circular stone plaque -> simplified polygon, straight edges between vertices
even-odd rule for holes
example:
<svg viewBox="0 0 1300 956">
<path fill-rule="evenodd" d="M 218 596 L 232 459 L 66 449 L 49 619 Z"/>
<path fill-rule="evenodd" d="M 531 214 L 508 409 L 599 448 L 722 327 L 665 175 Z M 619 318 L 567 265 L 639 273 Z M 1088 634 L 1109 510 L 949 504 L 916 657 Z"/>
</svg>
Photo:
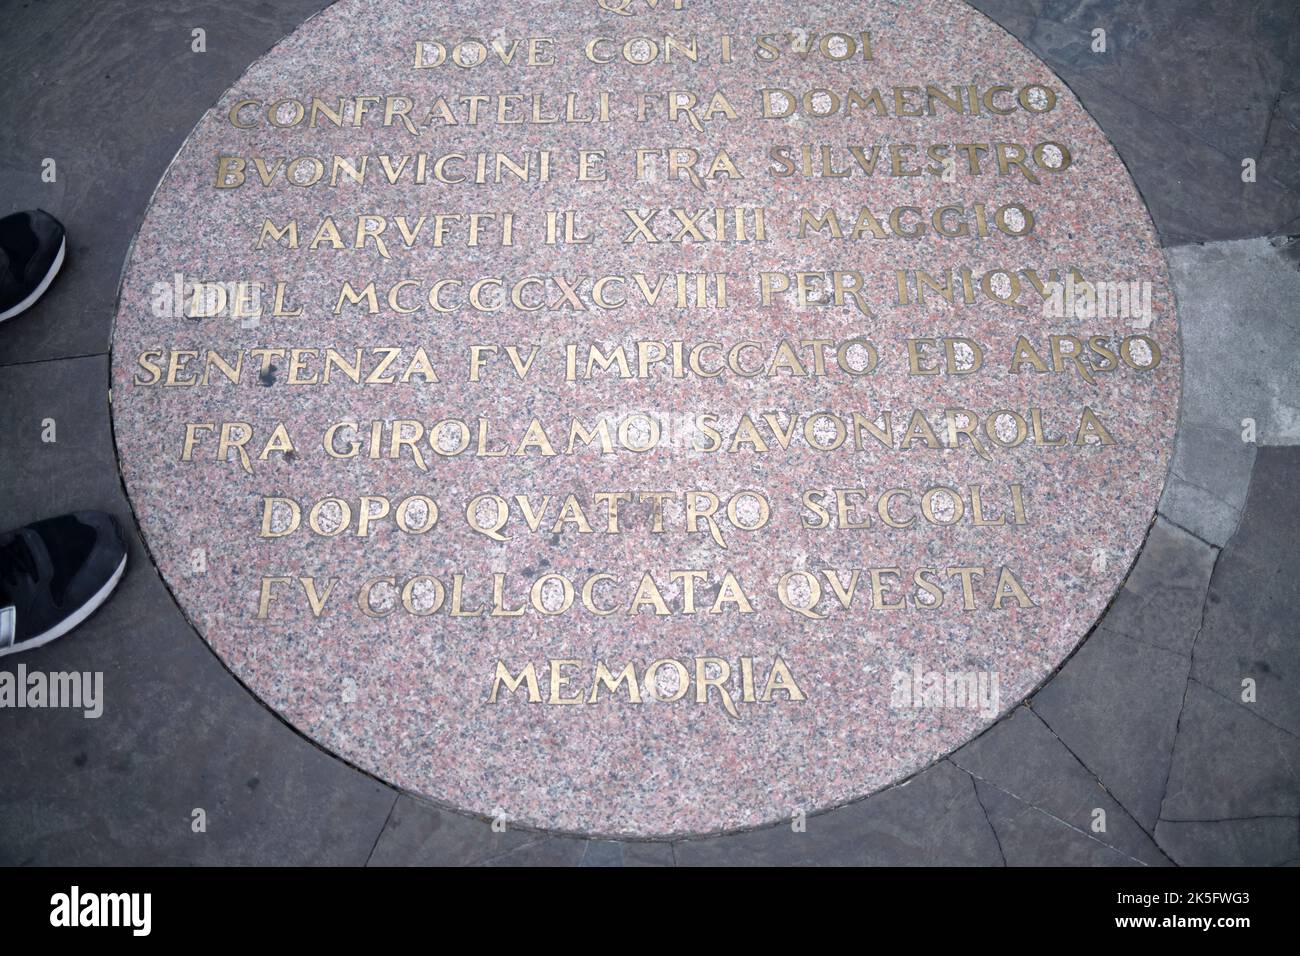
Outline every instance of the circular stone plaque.
<svg viewBox="0 0 1300 956">
<path fill-rule="evenodd" d="M 1146 211 L 1114 149 L 1063 83 L 1000 28 L 962 3 L 577 0 L 503 8 L 479 3 L 343 0 L 276 45 L 201 121 L 162 181 L 126 265 L 113 345 L 113 412 L 122 473 L 152 557 L 196 628 L 239 679 L 301 732 L 355 765 L 443 804 L 532 827 L 644 837 L 756 826 L 856 799 L 911 774 L 965 742 L 1037 687 L 1089 632 L 1140 549 L 1165 477 L 1177 414 L 1180 349 L 1165 264 Z"/>
</svg>

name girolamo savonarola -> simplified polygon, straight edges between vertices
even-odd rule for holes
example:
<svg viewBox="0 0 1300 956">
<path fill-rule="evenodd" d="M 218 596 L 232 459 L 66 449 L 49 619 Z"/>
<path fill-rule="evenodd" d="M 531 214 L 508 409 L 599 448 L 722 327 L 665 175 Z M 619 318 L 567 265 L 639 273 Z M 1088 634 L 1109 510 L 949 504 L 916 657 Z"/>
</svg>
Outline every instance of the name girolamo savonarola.
<svg viewBox="0 0 1300 956">
<path fill-rule="evenodd" d="M 98 719 L 103 713 L 103 672 L 52 672 L 28 671 L 25 664 L 18 664 L 16 672 L 0 671 L 0 708 L 59 708 L 82 709 L 84 718 Z"/>
</svg>

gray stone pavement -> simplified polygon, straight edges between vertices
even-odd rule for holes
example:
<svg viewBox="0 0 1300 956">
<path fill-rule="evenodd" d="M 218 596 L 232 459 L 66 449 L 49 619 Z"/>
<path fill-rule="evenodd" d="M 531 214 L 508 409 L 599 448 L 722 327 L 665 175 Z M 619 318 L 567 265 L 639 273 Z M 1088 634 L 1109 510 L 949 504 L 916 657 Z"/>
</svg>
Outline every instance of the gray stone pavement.
<svg viewBox="0 0 1300 956">
<path fill-rule="evenodd" d="M 1168 252 L 1184 329 L 1184 410 L 1171 478 L 1144 550 L 1115 602 L 1082 646 L 1033 697 L 974 741 L 899 786 L 808 819 L 806 833 L 784 826 L 671 843 L 602 841 L 516 830 L 494 833 L 488 823 L 401 793 L 331 757 L 267 711 L 218 662 L 175 605 L 136 538 L 118 595 L 72 637 L 21 658 L 30 668 L 103 670 L 111 706 L 98 721 L 59 711 L 0 711 L 0 864 L 163 864 L 170 863 L 556 865 L 864 864 L 1055 865 L 1283 864 L 1300 862 L 1300 600 L 1295 555 L 1300 533 L 1300 379 L 1295 372 L 1300 311 L 1300 226 L 1300 4 L 1285 0 L 979 0 L 974 4 L 1020 38 L 1068 82 L 1114 141 L 1146 199 Z M 41 205 L 69 226 L 69 264 L 37 308 L 0 327 L 0 523 L 8 527 L 73 508 L 103 508 L 134 527 L 116 470 L 106 399 L 110 326 L 120 266 L 157 180 L 195 122 L 252 61 L 324 4 L 317 0 L 221 3 L 190 0 L 0 1 L 0 53 L 8 94 L 0 103 L 0 213 Z M 206 29 L 208 53 L 190 53 L 190 30 Z M 1090 52 L 1093 28 L 1108 30 L 1108 53 Z M 1241 159 L 1256 159 L 1258 182 L 1241 183 Z M 58 182 L 41 183 L 41 161 L 56 159 Z M 58 442 L 41 442 L 42 421 L 53 418 Z M 207 833 L 191 831 L 194 810 L 206 811 Z M 1255 422 L 1256 441 L 1242 441 L 1245 420 Z"/>
</svg>

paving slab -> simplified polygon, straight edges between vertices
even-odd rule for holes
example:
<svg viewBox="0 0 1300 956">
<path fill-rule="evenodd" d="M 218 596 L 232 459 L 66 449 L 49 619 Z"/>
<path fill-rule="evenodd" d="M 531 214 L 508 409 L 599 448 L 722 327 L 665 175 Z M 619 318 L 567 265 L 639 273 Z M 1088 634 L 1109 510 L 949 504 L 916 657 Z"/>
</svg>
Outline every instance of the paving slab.
<svg viewBox="0 0 1300 956">
<path fill-rule="evenodd" d="M 1099 622 L 1099 627 L 1186 657 L 1190 656 L 1192 644 L 1201 625 L 1206 594 L 1219 549 L 1158 516 L 1135 565 L 1113 603 Z"/>
<path fill-rule="evenodd" d="M 1155 828 L 1168 776 L 1177 724 L 1190 667 L 1189 658 L 1107 629 L 1103 624 L 1033 700 L 1033 710 L 1149 834 Z"/>
<path fill-rule="evenodd" d="M 1162 821 L 1177 822 L 1277 817 L 1296 818 L 1300 813 L 1300 738 L 1264 720 L 1247 704 L 1222 696 L 1194 679 L 1190 683 L 1175 745 L 1169 783 L 1161 813 Z"/>
<path fill-rule="evenodd" d="M 1244 419 L 1253 419 L 1258 445 L 1291 445 L 1300 443 L 1300 380 L 1294 373 L 1294 352 L 1291 346 L 1300 330 L 1300 274 L 1288 242 L 1258 239 L 1179 246 L 1168 250 L 1170 272 L 1179 302 L 1183 344 L 1186 352 L 1181 414 L 1183 425 L 1204 425 L 1242 434 Z"/>
<path fill-rule="evenodd" d="M 1258 173 L 1255 183 L 1242 182 L 1242 156 L 1224 153 L 1164 116 L 1127 99 L 1121 87 L 1104 86 L 1085 76 L 1070 77 L 1070 86 L 1108 134 L 1134 178 L 1166 246 L 1294 232 L 1300 220 L 1300 195 L 1266 174 Z"/>
<path fill-rule="evenodd" d="M 1182 339 L 1186 355 L 1179 432 L 1170 476 L 1158 512 L 1214 545 L 1224 545 L 1239 523 L 1257 451 L 1261 446 L 1288 446 L 1300 441 L 1300 380 L 1294 373 L 1294 353 L 1287 345 L 1300 329 L 1300 314 L 1293 304 L 1300 299 L 1300 277 L 1290 241 L 1255 239 L 1175 247 L 1168 252 L 1171 272 L 1179 300 Z"/>
<path fill-rule="evenodd" d="M 677 865 L 872 865 L 895 866 L 936 865 L 1001 865 L 1002 857 L 993 832 L 980 805 L 970 776 L 944 760 L 903 784 L 844 807 L 807 817 L 804 832 L 795 831 L 793 822 L 749 832 L 674 843 Z"/>
<path fill-rule="evenodd" d="M 95 720 L 69 710 L 5 710 L 0 718 L 0 864 L 9 865 L 363 864 L 376 840 L 396 793 L 320 751 L 250 699 L 190 630 L 136 547 L 116 596 L 70 638 L 4 663 L 2 671 L 102 672 L 104 713 Z M 194 832 L 200 809 L 206 831 Z"/>
<path fill-rule="evenodd" d="M 1300 862 L 1300 821 L 1294 815 L 1188 822 L 1160 821 L 1157 833 L 1160 844 L 1180 865 L 1212 867 L 1269 866 L 1295 865 Z"/>
<path fill-rule="evenodd" d="M 1227 155 L 1251 155 L 1258 159 L 1275 101 L 1292 63 L 1293 38 L 1300 29 L 1300 9 L 1286 0 L 1240 0 L 1229 5 L 1213 0 L 1160 0 L 1137 4 L 1126 0 L 1044 0 L 1029 44 L 1054 64 L 1061 63 L 1094 80 L 1108 84 L 1122 96 L 1174 122 Z M 1106 52 L 1093 52 L 1093 29 L 1106 29 Z"/>
<path fill-rule="evenodd" d="M 77 508 L 103 508 L 116 516 L 128 532 L 128 571 L 113 598 L 72 635 L 31 653 L 5 658 L 0 671 L 103 673 L 103 716 L 86 719 L 82 711 L 3 709 L 0 718 L 0 863 L 11 865 L 71 863 L 86 865 L 364 863 L 397 794 L 326 754 L 257 704 L 220 664 L 184 620 L 137 540 L 112 459 L 106 396 L 106 357 L 94 357 L 5 368 L 0 374 L 0 497 L 7 521 L 22 523 Z M 41 442 L 41 419 L 55 419 L 57 442 Z M 206 832 L 194 832 L 194 810 L 205 811 Z"/>
<path fill-rule="evenodd" d="M 1295 190 L 1300 190 L 1300 31 L 1293 30 L 1289 37 L 1290 43 L 1287 57 L 1288 69 L 1274 102 L 1266 131 L 1260 165 L 1269 175 L 1285 183 Z"/>
<path fill-rule="evenodd" d="M 974 4 L 1008 29 L 1062 75 L 1109 134 L 1135 177 L 1165 243 L 1174 244 L 1294 232 L 1300 215 L 1296 164 L 1289 161 L 1300 144 L 1294 120 L 1297 8 L 1287 0 L 1254 0 L 1226 5 L 1207 0 L 1136 3 L 1114 0 L 975 0 Z M 1257 182 L 1242 183 L 1242 159 L 1255 158 Z M 1106 29 L 1107 52 L 1093 52 L 1093 29 Z"/>
<path fill-rule="evenodd" d="M 587 867 L 667 867 L 676 865 L 674 849 L 671 844 L 662 842 L 611 841 L 589 840 L 580 866 Z"/>
<path fill-rule="evenodd" d="M 1201 683 L 1230 698 L 1240 698 L 1245 680 L 1254 683 L 1255 702 L 1247 706 L 1262 718 L 1300 736 L 1300 645 L 1296 623 L 1300 618 L 1300 583 L 1297 579 L 1295 542 L 1300 539 L 1300 496 L 1296 495 L 1300 463 L 1300 447 L 1260 448 L 1243 520 L 1237 534 L 1225 547 L 1210 584 L 1204 626 L 1195 646 L 1192 675 Z"/>
<path fill-rule="evenodd" d="M 560 865 L 602 866 L 674 866 L 672 846 L 665 842 L 644 842 L 585 840 L 559 837 L 509 826 L 495 831 L 490 822 L 431 805 L 408 794 L 401 794 L 368 862 L 369 866 L 436 866 L 521 865 L 545 862 Z"/>
<path fill-rule="evenodd" d="M 484 861 L 481 865 L 499 867 L 570 867 L 582 865 L 586 855 L 588 841 L 578 838 L 539 836 L 536 839 L 504 854 Z"/>
<path fill-rule="evenodd" d="M 1276 569 L 1286 566 L 1287 561 L 1295 555 L 1296 542 L 1290 535 L 1296 523 L 1294 495 L 1288 496 L 1293 487 L 1295 470 L 1300 458 L 1300 449 L 1294 446 L 1261 448 L 1252 477 L 1245 513 L 1232 539 L 1223 550 L 1222 563 L 1229 559 Z M 1218 589 L 1212 588 L 1212 606 Z"/>
<path fill-rule="evenodd" d="M 1013 714 L 952 755 L 950 760 L 982 783 L 1003 793 L 1103 845 L 1121 855 L 1149 865 L 1160 865 L 1167 860 L 1129 810 L 1101 785 L 1093 769 L 1084 765 L 1028 706 L 1020 706 Z M 1105 811 L 1104 832 L 1092 831 L 1097 810 Z M 1003 831 L 998 831 L 1005 852 L 1007 846 Z M 981 798 L 987 791 L 981 786 Z"/>
<path fill-rule="evenodd" d="M 0 61 L 5 64 L 6 95 L 0 107 L 0 215 L 40 206 L 58 217 L 67 226 L 69 246 L 64 270 L 41 302 L 27 313 L 0 326 L 0 364 L 107 352 L 122 262 L 159 179 L 199 117 L 257 56 L 326 4 L 325 0 L 287 0 L 234 4 L 200 0 L 42 0 L 6 14 L 10 19 L 0 37 Z M 193 29 L 206 30 L 206 53 L 193 53 Z M 44 159 L 55 160 L 55 182 L 43 182 Z"/>
<path fill-rule="evenodd" d="M 1241 440 L 1241 430 L 1184 420 L 1181 425 L 1170 473 L 1161 497 L 1158 514 L 1211 546 L 1220 547 L 1230 539 L 1240 522 L 1258 446 Z"/>
<path fill-rule="evenodd" d="M 1042 0 L 970 0 L 972 5 L 1027 45 L 1042 6 Z M 1041 51 L 1034 51 L 1042 56 Z"/>
<path fill-rule="evenodd" d="M 976 781 L 980 800 L 995 831 L 1007 866 L 1089 866 L 1128 867 L 1144 865 L 1142 861 L 1126 854 L 1087 831 L 1064 821 L 1027 802 L 982 781 Z"/>
<path fill-rule="evenodd" d="M 91 509 L 111 511 L 126 528 L 133 525 L 122 492 L 109 427 L 107 356 L 94 356 L 59 362 L 37 362 L 4 369 L 0 374 L 0 496 L 4 509 L 1 521 L 6 529 L 74 510 Z"/>
<path fill-rule="evenodd" d="M 370 857 L 368 866 L 450 866 L 473 865 L 505 854 L 538 840 L 540 835 L 534 832 L 508 828 L 499 832 L 492 829 L 491 822 L 439 808 L 404 793 L 397 800 Z"/>
</svg>

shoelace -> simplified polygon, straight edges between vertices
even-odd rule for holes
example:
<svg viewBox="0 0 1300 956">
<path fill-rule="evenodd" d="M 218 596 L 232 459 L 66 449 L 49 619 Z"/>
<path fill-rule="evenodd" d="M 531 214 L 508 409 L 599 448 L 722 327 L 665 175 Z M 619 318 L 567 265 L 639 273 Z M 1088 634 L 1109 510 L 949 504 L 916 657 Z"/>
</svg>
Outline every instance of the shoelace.
<svg viewBox="0 0 1300 956">
<path fill-rule="evenodd" d="M 10 542 L 0 545 L 0 579 L 16 584 L 20 582 L 23 575 L 29 578 L 36 579 L 38 575 L 36 560 L 22 534 L 15 534 Z"/>
</svg>

